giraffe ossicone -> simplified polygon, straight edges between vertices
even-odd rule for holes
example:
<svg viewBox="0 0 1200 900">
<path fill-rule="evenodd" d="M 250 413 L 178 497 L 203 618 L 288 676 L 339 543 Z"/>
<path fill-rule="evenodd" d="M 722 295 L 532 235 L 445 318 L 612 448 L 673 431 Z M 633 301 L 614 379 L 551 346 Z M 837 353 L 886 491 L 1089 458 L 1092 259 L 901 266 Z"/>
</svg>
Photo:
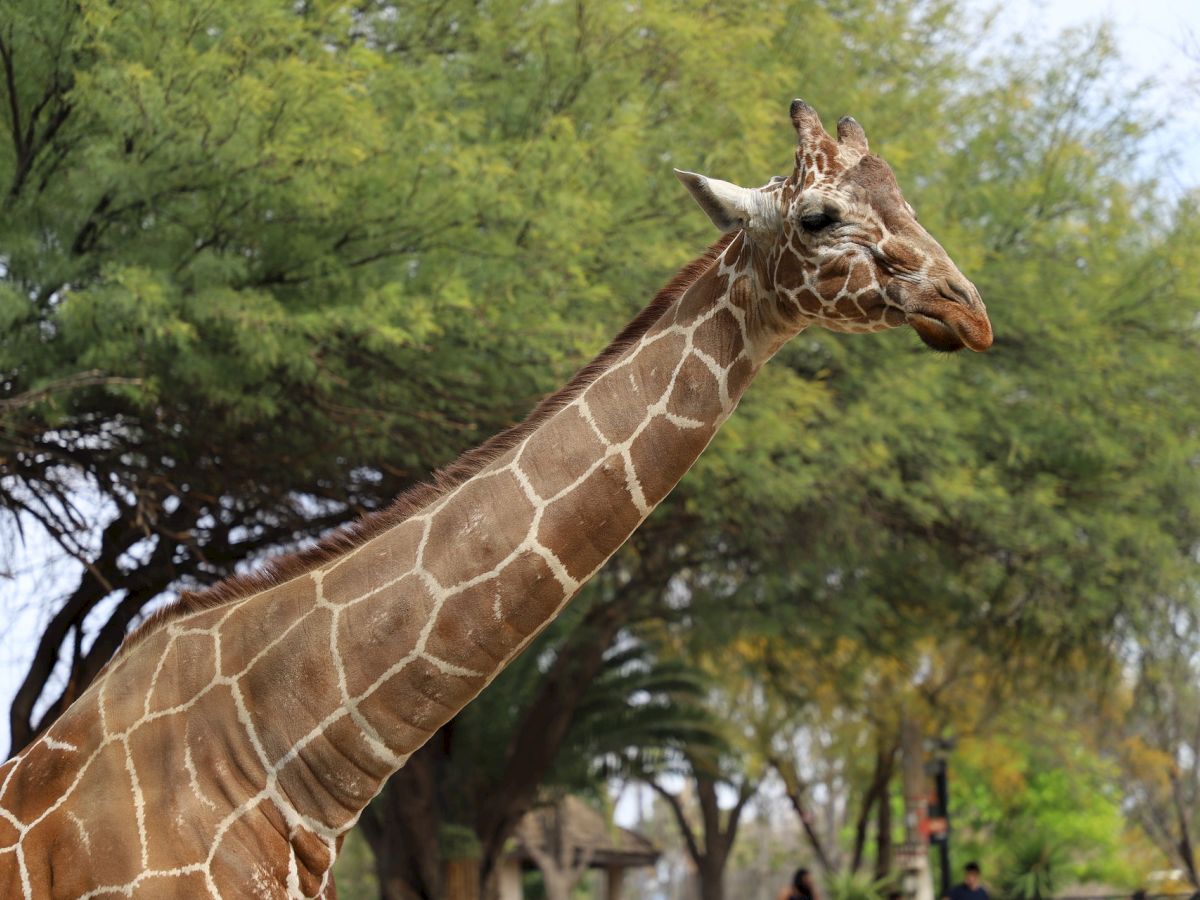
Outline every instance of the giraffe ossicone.
<svg viewBox="0 0 1200 900">
<path fill-rule="evenodd" d="M 917 221 L 886 164 L 870 153 L 864 131 L 852 118 L 839 121 L 836 140 L 824 132 L 813 108 L 797 100 L 790 109 L 799 140 L 793 173 L 753 190 L 686 172 L 679 176 L 724 236 L 671 282 L 594 361 L 521 423 L 467 454 L 432 482 L 401 497 L 393 508 L 309 550 L 182 600 L 144 625 L 89 688 L 47 731 L 0 769 L 0 897 L 330 897 L 330 870 L 342 837 L 392 772 L 495 677 L 557 614 L 679 481 L 733 410 L 759 368 L 790 338 L 812 324 L 844 332 L 871 332 L 907 323 L 935 350 L 986 349 L 992 330 L 977 291 Z"/>
</svg>

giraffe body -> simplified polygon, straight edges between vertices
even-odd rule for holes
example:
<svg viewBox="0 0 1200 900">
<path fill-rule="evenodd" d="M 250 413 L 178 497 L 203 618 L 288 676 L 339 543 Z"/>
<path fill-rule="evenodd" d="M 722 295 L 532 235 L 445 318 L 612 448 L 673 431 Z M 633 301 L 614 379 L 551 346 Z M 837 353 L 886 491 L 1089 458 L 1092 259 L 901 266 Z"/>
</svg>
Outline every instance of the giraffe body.
<svg viewBox="0 0 1200 900">
<path fill-rule="evenodd" d="M 316 897 L 331 895 L 330 871 L 341 837 L 392 772 L 469 701 L 546 626 L 684 475 L 734 408 L 758 369 L 788 338 L 814 322 L 845 331 L 877 330 L 909 321 L 929 343 L 987 346 L 991 329 L 973 291 L 943 253 L 917 260 L 920 243 L 887 217 L 902 216 L 898 191 L 849 133 L 837 144 L 792 107 L 801 141 L 795 174 L 754 192 L 684 173 L 680 175 L 718 226 L 738 234 L 721 242 L 675 289 L 664 294 L 566 395 L 535 413 L 535 421 L 459 482 L 433 494 L 409 514 L 270 587 L 176 611 L 150 623 L 47 732 L 0 770 L 0 895 L 18 897 Z M 857 196 L 881 232 L 871 249 L 840 250 L 814 237 L 812 208 L 850 203 Z M 872 261 L 891 241 L 895 265 L 955 309 L 884 283 Z"/>
</svg>

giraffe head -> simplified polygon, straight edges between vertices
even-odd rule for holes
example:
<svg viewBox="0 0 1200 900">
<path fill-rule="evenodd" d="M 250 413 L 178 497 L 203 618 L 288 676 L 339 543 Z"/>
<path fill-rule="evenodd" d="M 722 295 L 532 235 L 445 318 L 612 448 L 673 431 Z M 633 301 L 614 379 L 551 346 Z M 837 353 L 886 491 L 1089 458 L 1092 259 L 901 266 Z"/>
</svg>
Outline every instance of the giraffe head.
<svg viewBox="0 0 1200 900">
<path fill-rule="evenodd" d="M 721 231 L 742 230 L 738 257 L 752 267 L 773 308 L 771 317 L 786 333 L 815 323 L 835 331 L 858 332 L 876 331 L 908 323 L 928 346 L 940 351 L 986 350 L 992 342 L 991 325 L 979 293 L 917 219 L 914 209 L 904 200 L 889 165 L 870 152 L 863 128 L 850 116 L 839 120 L 836 140 L 826 133 L 814 109 L 802 100 L 794 100 L 789 111 L 799 139 L 792 176 L 777 176 L 762 188 L 750 189 L 676 169 L 676 174 Z"/>
</svg>

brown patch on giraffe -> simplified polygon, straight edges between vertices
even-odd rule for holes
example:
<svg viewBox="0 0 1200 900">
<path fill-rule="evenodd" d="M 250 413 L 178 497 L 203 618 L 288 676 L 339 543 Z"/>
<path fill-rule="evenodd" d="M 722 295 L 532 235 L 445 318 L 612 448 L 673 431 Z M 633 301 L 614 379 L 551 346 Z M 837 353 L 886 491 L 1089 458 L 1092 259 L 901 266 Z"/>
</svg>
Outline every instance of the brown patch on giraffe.
<svg viewBox="0 0 1200 900">
<path fill-rule="evenodd" d="M 76 750 L 48 746 L 44 740 L 38 740 L 27 748 L 19 762 L 9 761 L 11 765 L 19 764 L 22 769 L 20 776 L 10 781 L 2 801 L 4 807 L 20 820 L 31 821 L 45 810 L 47 797 L 60 798 L 66 794 L 78 772 L 81 762 L 87 759 L 98 744 L 99 720 L 95 704 L 96 691 L 92 689 L 85 693 L 51 728 L 46 736 Z"/>
<path fill-rule="evenodd" d="M 104 719 L 108 734 L 118 734 L 126 731 L 144 715 L 145 689 L 150 683 L 158 662 L 165 651 L 168 636 L 164 632 L 153 637 L 145 653 L 122 660 L 111 674 L 97 684 L 98 690 L 97 703 L 103 705 Z M 131 686 L 138 686 L 132 691 Z"/>
<path fill-rule="evenodd" d="M 541 627 L 566 598 L 566 590 L 554 575 L 546 561 L 540 555 L 530 552 L 522 555 L 501 574 L 497 588 L 499 607 L 502 621 L 513 628 L 521 640 L 527 638 Z"/>
<path fill-rule="evenodd" d="M 141 900 L 166 900 L 172 898 L 179 900 L 204 896 L 207 892 L 203 872 L 194 872 L 178 873 L 169 871 L 149 875 L 141 879 L 134 888 L 131 895 L 127 895 L 122 892 L 113 892 L 114 897 L 132 896 Z"/>
<path fill-rule="evenodd" d="M 276 644 L 264 653 L 238 680 L 247 709 L 258 730 L 259 738 L 270 761 L 274 763 L 286 754 L 319 723 L 338 709 L 341 701 L 335 669 L 329 658 L 329 635 L 334 616 L 330 610 L 322 608 L 313 613 L 303 624 L 291 630 Z M 271 725 L 263 724 L 259 697 L 272 697 L 269 715 Z"/>
<path fill-rule="evenodd" d="M 141 869 L 140 844 L 132 782 L 126 766 L 125 752 L 121 743 L 112 743 L 99 752 L 84 776 L 92 788 L 88 794 L 89 802 L 72 804 L 73 819 L 65 814 L 49 817 L 27 832 L 23 844 L 26 859 L 40 861 L 49 866 L 47 889 L 53 883 L 53 896 L 65 897 L 81 895 L 97 885 L 109 884 L 120 885 L 132 881 Z M 73 853 L 62 853 L 63 844 L 72 847 Z"/>
<path fill-rule="evenodd" d="M 708 424 L 716 422 L 723 413 L 718 381 L 710 369 L 693 354 L 689 354 L 677 373 L 672 391 L 667 404 L 667 412 Z"/>
<path fill-rule="evenodd" d="M 641 520 L 641 515 L 632 500 L 627 485 L 625 467 L 620 457 L 609 457 L 569 495 L 549 505 L 542 518 L 538 533 L 539 542 L 553 551 L 573 578 L 579 580 L 586 578 L 625 540 Z"/>
<path fill-rule="evenodd" d="M 895 234 L 890 234 L 879 243 L 879 248 L 893 267 L 902 271 L 915 272 L 920 270 L 925 262 L 925 255 L 908 240 Z"/>
<path fill-rule="evenodd" d="M 833 308 L 842 317 L 850 319 L 863 319 L 864 313 L 858 304 L 857 299 L 851 295 L 840 296 Z"/>
<path fill-rule="evenodd" d="M 252 817 L 248 824 L 256 830 L 270 833 L 253 835 L 257 842 L 268 847 L 276 847 L 278 838 L 283 837 L 284 849 L 275 851 L 276 858 L 281 854 L 284 861 L 282 881 L 278 885 L 272 884 L 270 890 L 286 885 L 288 856 L 294 852 L 296 859 L 296 872 L 302 895 L 306 897 L 313 897 L 320 888 L 322 880 L 320 873 L 325 871 L 334 862 L 328 847 L 318 836 L 302 825 L 291 825 L 274 801 L 264 800 L 256 810 L 258 822 Z M 286 801 L 294 807 L 305 808 L 303 803 L 297 804 L 289 794 Z M 257 890 L 249 896 L 259 896 Z"/>
<path fill-rule="evenodd" d="M 738 398 L 745 391 L 757 370 L 751 361 L 745 357 L 736 361 L 730 368 L 726 377 L 727 391 L 732 398 Z"/>
<path fill-rule="evenodd" d="M 823 307 L 822 299 L 810 288 L 804 287 L 797 291 L 794 296 L 796 302 L 804 312 L 815 315 L 820 313 Z"/>
<path fill-rule="evenodd" d="M 691 460 L 705 448 L 713 433 L 713 428 L 706 426 L 691 429 L 678 427 L 662 416 L 654 418 L 648 426 L 632 444 L 630 452 L 642 491 L 648 503 L 652 505 L 660 502 L 679 480 L 677 468 L 662 465 L 664 448 L 670 448 L 670 454 Z"/>
<path fill-rule="evenodd" d="M 0 817 L 0 849 L 16 844 L 20 836 L 20 831 L 6 819 Z M 6 774 L 6 766 L 0 766 L 0 783 L 2 783 Z M 11 766 L 15 764 L 10 761 Z"/>
<path fill-rule="evenodd" d="M 726 260 L 732 260 L 739 258 L 746 244 L 745 235 L 745 231 L 739 230 L 735 232 L 733 239 L 729 243 L 726 249 Z"/>
<path fill-rule="evenodd" d="M 799 252 L 789 247 L 780 257 L 775 268 L 774 283 L 781 288 L 786 289 L 794 288 L 804 283 L 807 272 L 803 261 Z"/>
<path fill-rule="evenodd" d="M 449 502 L 434 515 L 422 560 L 424 568 L 444 587 L 452 587 L 461 576 L 464 559 L 470 561 L 470 571 L 485 572 L 494 568 L 520 544 L 532 524 L 534 508 L 512 471 L 505 471 L 471 481 L 462 487 Z M 502 511 L 501 515 L 484 520 L 483 510 Z"/>
<path fill-rule="evenodd" d="M 485 676 L 449 676 L 426 659 L 415 658 L 357 705 L 365 717 L 387 737 L 390 746 L 400 753 L 411 753 L 448 720 L 485 686 Z"/>
<path fill-rule="evenodd" d="M 858 262 L 852 266 L 846 282 L 845 290 L 852 292 L 858 292 L 870 286 L 874 280 L 874 276 L 863 262 Z"/>
<path fill-rule="evenodd" d="M 446 599 L 426 645 L 431 654 L 450 663 L 465 667 L 476 665 L 476 651 L 481 651 L 495 664 L 499 664 L 534 630 L 547 621 L 565 598 L 565 591 L 544 559 L 533 551 L 525 551 L 501 570 L 499 574 Z"/>
<path fill-rule="evenodd" d="M 99 744 L 101 738 L 99 724 L 99 685 L 95 681 L 48 729 L 46 736 L 60 743 L 76 747 L 85 754 Z"/>
<path fill-rule="evenodd" d="M 883 315 L 883 320 L 886 325 L 891 326 L 898 326 L 906 323 L 906 317 L 903 311 L 893 306 L 886 306 Z"/>
<path fill-rule="evenodd" d="M 245 734 L 245 727 L 237 716 L 232 686 L 220 683 L 202 695 L 182 718 L 189 757 L 205 791 L 212 791 L 211 800 L 228 811 L 241 802 L 237 798 L 253 796 L 260 791 L 267 778 L 266 769 Z M 175 776 L 181 787 L 190 786 L 190 774 L 185 767 L 177 771 Z"/>
<path fill-rule="evenodd" d="M 307 810 L 327 826 L 337 829 L 347 826 L 377 792 L 381 782 L 393 769 L 371 749 L 362 730 L 347 714 L 333 722 L 316 738 L 305 745 L 294 758 L 278 771 L 278 784 L 283 792 L 298 808 Z"/>
<path fill-rule="evenodd" d="M 693 344 L 715 360 L 723 368 L 727 368 L 744 350 L 744 341 L 741 330 L 732 313 L 725 309 L 720 309 L 697 328 L 693 334 Z"/>
<path fill-rule="evenodd" d="M 337 604 L 346 603 L 376 590 L 393 577 L 393 573 L 407 571 L 413 568 L 416 562 L 418 547 L 426 525 L 420 521 L 409 521 L 372 539 L 352 553 L 359 564 L 348 564 L 349 555 L 333 565 L 322 576 L 322 596 L 326 601 Z"/>
<path fill-rule="evenodd" d="M 704 314 L 711 306 L 711 301 L 725 293 L 729 285 L 729 275 L 718 271 L 718 265 L 710 268 L 689 287 L 680 300 L 674 318 L 675 323 L 686 328 L 700 315 Z"/>
<path fill-rule="evenodd" d="M 658 401 L 659 397 L 646 395 L 644 385 L 662 379 L 663 371 L 670 372 L 681 357 L 686 340 L 682 335 L 672 334 L 660 338 L 650 346 L 642 350 L 624 365 L 610 371 L 598 379 L 585 395 L 594 422 L 605 439 L 614 444 L 625 442 L 644 420 L 648 407 Z"/>
<path fill-rule="evenodd" d="M 551 416 L 574 400 L 628 349 L 645 335 L 703 273 L 709 270 L 736 235 L 726 233 L 700 256 L 682 268 L 656 296 L 593 361 L 579 371 L 562 389 L 542 400 L 524 421 L 496 435 L 436 473 L 425 483 L 415 485 L 400 495 L 387 509 L 363 517 L 324 537 L 316 546 L 271 560 L 254 573 L 230 577 L 200 592 L 185 592 L 178 601 L 154 614 L 124 641 L 121 652 L 141 641 L 165 622 L 193 612 L 252 596 L 335 560 L 403 522 L 479 472 L 523 440 Z"/>
<path fill-rule="evenodd" d="M 604 452 L 605 447 L 587 425 L 578 407 L 568 407 L 558 413 L 533 434 L 518 460 L 518 464 L 539 496 L 548 499 L 575 482 Z"/>
<path fill-rule="evenodd" d="M 240 817 L 224 834 L 210 868 L 211 876 L 221 897 L 243 897 L 270 900 L 287 898 L 287 861 L 290 855 L 288 842 L 284 836 L 287 830 L 287 824 L 270 802 L 260 800 Z"/>
<path fill-rule="evenodd" d="M 293 852 L 297 862 L 298 879 L 302 894 L 306 897 L 313 897 L 321 887 L 322 874 L 332 866 L 334 859 L 329 847 L 320 837 L 307 829 L 301 827 L 293 830 L 289 837 Z M 365 800 L 361 806 L 367 805 Z"/>
<path fill-rule="evenodd" d="M 386 667 L 364 665 L 370 659 L 395 660 L 414 650 L 421 631 L 435 608 L 436 602 L 426 583 L 420 576 L 409 574 L 377 595 L 349 606 L 338 614 L 336 645 L 345 665 L 350 661 L 345 658 L 345 647 L 354 647 L 360 656 L 347 671 L 347 690 L 353 698 L 369 688 Z"/>
<path fill-rule="evenodd" d="M 243 672 L 256 656 L 281 637 L 291 626 L 304 627 L 295 623 L 306 613 L 315 609 L 316 595 L 314 582 L 308 578 L 297 578 L 254 597 L 230 612 L 217 631 L 221 654 L 219 670 L 222 675 L 231 676 Z"/>
<path fill-rule="evenodd" d="M 755 303 L 755 293 L 752 280 L 748 275 L 741 275 L 736 278 L 730 287 L 728 294 L 730 303 L 744 310 L 750 310 Z"/>
<path fill-rule="evenodd" d="M 192 633 L 175 636 L 169 647 L 148 700 L 147 710 L 152 713 L 178 706 L 192 699 L 208 686 L 215 676 L 215 638 L 212 634 Z"/>
<path fill-rule="evenodd" d="M 134 731 L 129 741 L 131 758 L 141 784 L 160 786 L 152 792 L 147 791 L 147 819 L 158 822 L 158 827 L 148 829 L 148 848 L 147 861 L 150 868 L 172 868 L 181 865 L 181 861 L 199 862 L 205 859 L 212 836 L 231 808 L 226 794 L 207 768 L 202 768 L 204 760 L 196 760 L 202 744 L 211 744 L 215 738 L 206 727 L 191 728 L 191 711 L 164 716 L 145 722 Z"/>
</svg>

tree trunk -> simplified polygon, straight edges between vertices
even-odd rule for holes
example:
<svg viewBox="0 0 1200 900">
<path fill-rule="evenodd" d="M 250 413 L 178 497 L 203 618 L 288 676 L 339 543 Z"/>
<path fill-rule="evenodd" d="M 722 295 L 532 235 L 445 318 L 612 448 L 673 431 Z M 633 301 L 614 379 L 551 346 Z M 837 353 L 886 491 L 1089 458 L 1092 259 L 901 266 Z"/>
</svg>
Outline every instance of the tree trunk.
<svg viewBox="0 0 1200 900">
<path fill-rule="evenodd" d="M 104 528 L 101 537 L 100 550 L 93 564 L 82 572 L 77 586 L 51 618 L 43 631 L 29 669 L 14 696 L 10 709 L 10 756 L 20 752 L 38 734 L 33 718 L 33 709 L 56 665 L 65 641 L 71 629 L 81 627 L 83 619 L 97 603 L 111 593 L 113 583 L 122 577 L 117 561 L 124 553 L 145 536 L 144 532 L 119 517 Z M 43 717 L 44 724 L 50 723 Z"/>
<path fill-rule="evenodd" d="M 813 824 L 813 814 L 806 804 L 804 794 L 805 789 L 791 763 L 774 757 L 769 762 L 783 781 L 788 798 L 801 823 L 805 835 L 818 863 L 826 874 L 831 873 L 833 867 L 822 841 Z"/>
<path fill-rule="evenodd" d="M 926 840 L 922 827 L 926 815 L 928 792 L 924 767 L 925 761 L 922 732 L 919 723 L 906 712 L 901 722 L 901 742 L 905 819 L 905 832 L 904 863 L 914 889 L 911 897 L 915 900 L 933 900 L 934 894 Z"/>
<path fill-rule="evenodd" d="M 851 865 L 851 872 L 860 871 L 865 853 L 867 836 L 873 812 L 875 816 L 877 831 L 881 828 L 888 841 L 887 853 L 882 857 L 877 851 L 875 870 L 877 879 L 886 876 L 888 868 L 880 868 L 882 858 L 890 866 L 890 795 L 889 788 L 894 766 L 896 748 L 880 734 L 876 735 L 876 755 L 872 775 L 863 799 L 856 823 Z"/>
<path fill-rule="evenodd" d="M 1174 805 L 1179 835 L 1178 843 L 1176 848 L 1188 878 L 1193 887 L 1200 887 L 1200 880 L 1189 827 L 1187 806 L 1182 797 L 1182 788 L 1177 771 L 1172 771 L 1169 776 L 1172 794 L 1172 801 Z"/>
<path fill-rule="evenodd" d="M 876 809 L 876 846 L 874 875 L 877 880 L 886 878 L 891 874 L 893 863 L 892 822 L 892 813 L 890 787 L 891 771 L 888 775 L 888 781 L 884 784 L 883 791 Z"/>
<path fill-rule="evenodd" d="M 700 864 L 697 869 L 700 885 L 700 894 L 701 900 L 724 900 L 725 895 L 724 888 L 724 859 L 718 860 L 707 857 Z"/>
<path fill-rule="evenodd" d="M 695 773 L 696 794 L 699 804 L 703 829 L 702 840 L 698 840 L 695 832 L 689 824 L 680 799 L 654 782 L 648 782 L 668 803 L 675 817 L 688 852 L 695 866 L 700 885 L 701 900 L 724 900 L 724 872 L 738 829 L 741 815 L 756 789 L 748 782 L 743 782 L 739 788 L 738 800 L 728 814 L 723 825 L 716 790 L 717 780 L 709 774 Z"/>
<path fill-rule="evenodd" d="M 372 849 L 383 900 L 440 900 L 443 888 L 438 836 L 441 819 L 437 793 L 437 777 L 442 750 L 440 732 L 411 756 L 406 765 L 387 782 L 382 793 L 364 812 L 360 820 L 362 831 Z"/>
<path fill-rule="evenodd" d="M 881 755 L 877 753 L 875 767 L 869 786 L 864 794 L 855 826 L 855 830 L 850 867 L 851 873 L 857 873 L 861 867 L 871 815 L 879 798 L 882 760 Z"/>
</svg>

